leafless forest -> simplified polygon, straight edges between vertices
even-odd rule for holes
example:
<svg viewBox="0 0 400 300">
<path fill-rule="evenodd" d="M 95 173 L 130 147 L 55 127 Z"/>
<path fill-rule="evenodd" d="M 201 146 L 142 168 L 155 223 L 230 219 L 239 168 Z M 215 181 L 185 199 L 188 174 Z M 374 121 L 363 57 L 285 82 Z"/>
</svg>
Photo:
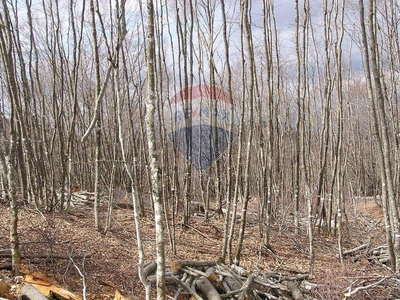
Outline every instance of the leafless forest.
<svg viewBox="0 0 400 300">
<path fill-rule="evenodd" d="M 8 229 L 13 274 L 18 274 L 21 257 L 18 232 L 18 211 L 25 206 L 33 207 L 42 213 L 72 211 L 74 192 L 87 191 L 93 196 L 93 207 L 89 216 L 96 231 L 103 234 L 112 228 L 116 193 L 122 191 L 128 196 L 134 212 L 140 278 L 149 300 L 152 288 L 144 275 L 146 250 L 142 246 L 141 222 L 150 218 L 154 223 L 157 292 L 158 299 L 165 299 L 165 246 L 177 249 L 176 225 L 192 226 L 194 206 L 200 207 L 206 222 L 216 214 L 224 217 L 220 247 L 221 261 L 240 266 L 245 239 L 248 202 L 257 203 L 259 247 L 272 247 L 271 230 L 277 217 L 287 213 L 296 235 L 302 222 L 306 227 L 310 277 L 314 275 L 315 259 L 314 241 L 316 232 L 336 236 L 337 260 L 343 262 L 343 238 L 349 212 L 354 209 L 355 199 L 375 196 L 383 215 L 384 232 L 391 271 L 397 273 L 400 268 L 400 226 L 398 201 L 400 190 L 400 108 L 398 87 L 400 70 L 400 6 L 397 0 L 301 0 L 285 1 L 261 0 L 159 0 L 149 1 L 101 0 L 0 0 L 0 103 L 1 107 L 0 134 L 1 205 L 10 211 L 9 224 L 1 224 Z M 217 87 L 230 95 L 233 103 L 228 119 L 230 132 L 234 134 L 229 146 L 208 169 L 197 170 L 174 145 L 169 135 L 175 128 L 172 98 L 186 88 L 201 85 Z M 108 208 L 106 215 L 98 212 L 104 197 Z M 285 15 L 279 8 L 288 2 L 291 8 Z"/>
</svg>

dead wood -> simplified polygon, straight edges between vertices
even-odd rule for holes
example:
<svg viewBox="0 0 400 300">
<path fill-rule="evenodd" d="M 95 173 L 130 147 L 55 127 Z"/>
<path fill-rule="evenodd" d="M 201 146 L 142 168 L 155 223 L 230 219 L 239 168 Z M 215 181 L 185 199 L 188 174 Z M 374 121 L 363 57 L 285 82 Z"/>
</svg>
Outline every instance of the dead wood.
<svg viewBox="0 0 400 300">
<path fill-rule="evenodd" d="M 264 299 L 303 299 L 303 294 L 299 287 L 297 282 L 305 280 L 309 276 L 302 274 L 295 276 L 285 276 L 273 273 L 257 275 L 246 269 L 233 265 L 230 267 L 218 262 L 212 261 L 177 260 L 169 264 L 171 271 L 166 272 L 166 281 L 168 290 L 175 294 L 175 299 L 187 298 L 187 294 L 191 295 L 192 299 L 202 299 L 215 300 L 232 298 L 237 299 L 257 300 Z M 145 273 L 152 278 L 156 267 L 154 262 L 145 267 Z M 155 283 L 154 279 L 149 282 Z"/>
<path fill-rule="evenodd" d="M 24 259 L 35 259 L 33 258 L 40 259 L 50 259 L 48 258 L 55 259 L 64 259 L 68 260 L 71 259 L 71 256 L 63 255 L 59 255 L 51 254 L 47 255 L 31 254 L 21 254 L 21 258 Z M 72 256 L 72 258 L 77 259 L 84 259 L 89 258 L 92 256 L 89 254 L 81 256 L 82 255 L 76 255 Z M 0 253 L 0 258 L 11 258 L 11 252 L 7 252 L 9 253 Z"/>
<path fill-rule="evenodd" d="M 367 285 L 360 286 L 351 291 L 351 288 L 349 288 L 349 292 L 345 293 L 345 296 L 346 298 L 354 296 L 354 295 L 360 291 L 367 290 L 379 285 L 389 278 L 391 278 L 391 276 L 387 277 L 384 277 L 378 281 L 371 284 Z"/>
<path fill-rule="evenodd" d="M 354 248 L 343 252 L 343 254 L 344 258 L 346 256 L 353 255 L 353 254 L 361 251 L 368 248 L 370 244 L 369 242 L 367 243 L 366 243 Z"/>
<path fill-rule="evenodd" d="M 25 285 L 21 290 L 21 299 L 24 300 L 48 300 L 48 298 L 38 291 L 34 286 L 29 284 L 30 285 Z"/>
<path fill-rule="evenodd" d="M 113 208 L 116 209 L 128 209 L 133 210 L 133 204 L 129 203 L 125 203 L 121 202 L 122 203 L 117 203 L 113 205 Z"/>
<path fill-rule="evenodd" d="M 378 260 L 380 263 L 384 264 L 390 262 L 390 259 L 388 247 L 386 245 L 382 245 L 382 246 L 377 247 L 368 251 L 368 258 L 371 260 Z"/>
<path fill-rule="evenodd" d="M 289 291 L 286 285 L 280 284 L 282 283 L 272 281 L 271 283 L 271 280 L 265 281 L 263 281 L 256 279 L 255 278 L 254 282 L 259 285 L 265 288 L 269 289 L 285 291 Z"/>
<path fill-rule="evenodd" d="M 241 281 L 241 276 L 238 274 L 233 271 L 235 270 L 233 270 L 227 266 L 221 263 L 219 263 L 218 266 L 224 270 L 222 271 L 226 271 L 229 275 L 226 276 L 230 276 L 232 277 L 239 282 Z"/>
<path fill-rule="evenodd" d="M 232 277 L 228 276 L 229 277 L 225 277 L 223 281 L 223 285 L 227 291 L 233 292 L 231 291 L 236 291 L 240 290 L 241 286 L 241 284 Z"/>
<path fill-rule="evenodd" d="M 195 290 L 195 289 L 192 288 L 190 283 L 184 282 L 181 280 L 180 280 L 174 276 L 171 276 L 172 279 L 184 288 L 185 288 L 187 292 L 193 296 L 196 300 L 203 300 L 203 298 L 199 296 Z"/>
<path fill-rule="evenodd" d="M 221 298 L 218 292 L 208 279 L 204 276 L 202 276 L 196 280 L 196 287 L 206 296 L 208 300 L 221 300 Z"/>
<path fill-rule="evenodd" d="M 309 274 L 299 274 L 295 276 L 289 276 L 273 273 L 266 273 L 265 276 L 267 278 L 269 277 L 278 280 L 279 282 L 286 281 L 302 281 L 309 278 Z"/>
<path fill-rule="evenodd" d="M 303 299 L 303 295 L 298 286 L 294 281 L 287 281 L 289 282 L 284 282 L 290 291 L 291 295 L 292 295 L 293 299 L 298 300 L 299 300 Z"/>
<path fill-rule="evenodd" d="M 12 266 L 11 262 L 3 262 L 5 263 L 0 263 L 0 270 L 12 270 Z"/>
<path fill-rule="evenodd" d="M 205 270 L 205 274 L 206 274 L 208 279 L 220 293 L 222 293 L 226 291 L 223 286 L 222 281 L 223 280 L 219 280 L 217 273 L 216 275 L 216 270 L 214 266 L 213 266 L 211 267 L 210 267 Z"/>
<path fill-rule="evenodd" d="M 157 266 L 156 262 L 151 262 L 147 264 L 143 269 L 142 273 L 145 278 L 146 278 L 150 275 L 156 271 L 157 267 Z"/>
<path fill-rule="evenodd" d="M 176 261 L 175 261 L 170 264 L 171 270 L 176 270 L 182 268 L 186 266 L 197 267 L 204 267 L 215 266 L 217 262 L 213 261 L 201 261 L 183 260 L 178 260 Z"/>
<path fill-rule="evenodd" d="M 239 295 L 238 300 L 244 300 L 245 298 L 247 299 L 249 295 L 248 294 L 249 289 L 251 284 L 252 284 L 255 277 L 254 274 L 251 274 L 248 278 L 244 284 L 242 288 L 242 290 Z"/>
<path fill-rule="evenodd" d="M 255 291 L 257 295 L 265 296 L 263 297 L 266 299 L 277 300 L 281 298 L 277 297 L 276 297 L 273 295 L 264 291 L 256 290 Z"/>
<path fill-rule="evenodd" d="M 213 266 L 209 267 L 205 270 L 205 273 L 207 277 L 210 281 L 210 282 L 215 283 L 218 281 L 217 276 L 215 273 L 215 267 Z"/>
</svg>

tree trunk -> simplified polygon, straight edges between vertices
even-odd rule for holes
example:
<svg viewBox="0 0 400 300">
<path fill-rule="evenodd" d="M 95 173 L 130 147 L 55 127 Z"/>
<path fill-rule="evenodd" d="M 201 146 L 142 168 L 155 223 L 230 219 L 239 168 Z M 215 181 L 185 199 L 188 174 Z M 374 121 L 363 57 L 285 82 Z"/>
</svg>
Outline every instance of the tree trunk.
<svg viewBox="0 0 400 300">
<path fill-rule="evenodd" d="M 156 93 L 155 78 L 155 40 L 154 33 L 155 29 L 154 18 L 154 9 L 152 0 L 147 0 L 147 37 L 146 42 L 147 48 L 146 50 L 147 82 L 146 116 L 148 151 L 149 162 L 150 166 L 152 190 L 152 197 L 154 205 L 155 220 L 156 238 L 157 270 L 156 276 L 157 280 L 157 299 L 161 300 L 166 298 L 165 289 L 165 257 L 163 229 L 163 205 L 160 196 L 160 183 L 158 162 L 155 141 L 156 141 L 154 124 Z"/>
<path fill-rule="evenodd" d="M 380 75 L 377 64 L 377 44 L 374 26 L 374 20 L 376 5 L 375 1 L 369 0 L 369 7 L 370 11 L 369 18 L 369 35 L 368 37 L 365 23 L 364 4 L 364 0 L 360 0 L 360 19 L 365 65 L 367 77 L 367 86 L 368 96 L 370 100 L 374 121 L 374 129 L 378 141 L 379 151 L 380 173 L 382 181 L 382 205 L 384 217 L 386 225 L 386 236 L 391 262 L 392 271 L 397 271 L 400 257 L 399 253 L 398 240 L 396 237 L 400 237 L 398 230 L 398 212 L 396 208 L 396 203 L 393 203 L 394 197 L 392 188 L 391 165 L 389 160 L 388 141 L 387 128 L 384 107 L 384 97 L 380 80 Z M 395 218 L 397 222 L 393 222 Z"/>
<path fill-rule="evenodd" d="M 4 159 L 7 171 L 8 195 L 10 202 L 10 244 L 12 256 L 12 271 L 14 275 L 19 275 L 19 265 L 21 257 L 19 250 L 18 221 L 18 210 L 17 201 L 15 193 L 15 189 L 16 185 L 15 180 L 15 170 L 16 162 L 15 158 L 16 148 L 16 142 L 19 138 L 15 129 L 17 120 L 16 116 L 19 109 L 19 96 L 12 52 L 12 30 L 9 17 L 9 13 L 6 1 L 2 1 L 4 16 L 0 15 L 0 51 L 7 78 L 7 86 L 9 95 L 11 99 L 10 116 L 9 126 L 10 130 L 9 136 L 10 140 L 9 150 Z"/>
<path fill-rule="evenodd" d="M 243 33 L 245 36 L 245 41 L 247 45 L 247 49 L 249 62 L 249 68 L 248 77 L 249 83 L 247 99 L 248 99 L 248 115 L 249 121 L 247 141 L 245 166 L 244 175 L 244 184 L 243 203 L 240 226 L 239 233 L 234 262 L 238 266 L 240 263 L 241 253 L 243 244 L 248 202 L 250 197 L 250 188 L 249 175 L 251 151 L 253 132 L 253 105 L 255 94 L 255 67 L 254 52 L 251 27 L 251 20 L 249 19 L 250 9 L 248 0 L 244 0 L 241 4 L 241 18 Z M 243 83 L 246 83 L 246 75 L 244 75 Z M 243 74 L 245 74 L 245 70 L 243 70 Z M 245 99 L 241 100 L 245 102 Z"/>
</svg>

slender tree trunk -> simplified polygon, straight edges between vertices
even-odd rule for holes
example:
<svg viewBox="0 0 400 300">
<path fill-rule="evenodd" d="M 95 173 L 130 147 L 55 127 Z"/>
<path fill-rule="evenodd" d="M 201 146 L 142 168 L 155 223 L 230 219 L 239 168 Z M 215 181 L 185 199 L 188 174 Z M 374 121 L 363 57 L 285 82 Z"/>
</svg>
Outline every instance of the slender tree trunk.
<svg viewBox="0 0 400 300">
<path fill-rule="evenodd" d="M 301 97 L 300 90 L 301 92 L 301 64 L 300 41 L 300 33 L 299 7 L 298 0 L 295 0 L 295 8 L 296 16 L 295 14 L 296 32 L 296 59 L 297 63 L 296 72 L 296 85 L 297 107 L 296 134 L 296 144 L 294 180 L 294 190 L 293 192 L 295 208 L 294 215 L 294 219 L 295 233 L 298 234 L 299 224 L 300 195 L 301 173 L 301 146 L 301 113 L 302 109 L 300 96 Z"/>
<path fill-rule="evenodd" d="M 362 40 L 364 47 L 364 56 L 367 79 L 367 86 L 368 96 L 370 100 L 373 113 L 375 134 L 378 140 L 381 178 L 382 180 L 382 204 L 386 227 L 386 236 L 391 262 L 391 266 L 393 271 L 397 270 L 400 257 L 398 253 L 397 238 L 394 241 L 393 237 L 400 237 L 398 230 L 399 223 L 392 224 L 393 216 L 398 216 L 398 211 L 393 209 L 396 205 L 392 202 L 393 198 L 391 186 L 391 177 L 390 173 L 391 168 L 389 159 L 388 140 L 384 109 L 384 98 L 380 81 L 380 76 L 377 64 L 377 45 L 376 36 L 374 30 L 374 19 L 375 13 L 374 11 L 376 3 L 372 0 L 369 1 L 369 36 L 367 36 L 367 32 L 365 24 L 364 1 L 360 0 L 360 17 Z M 377 100 L 374 99 L 376 95 Z"/>
<path fill-rule="evenodd" d="M 227 177 L 226 206 L 226 214 L 224 222 L 224 234 L 222 252 L 221 256 L 223 261 L 225 261 L 227 256 L 229 236 L 229 226 L 231 218 L 233 189 L 232 188 L 233 176 L 232 171 L 232 147 L 229 147 L 227 155 L 228 159 L 227 166 Z M 230 61 L 229 43 L 227 29 L 227 21 L 226 16 L 225 1 L 221 0 L 221 12 L 223 20 L 223 35 L 225 55 L 225 59 L 227 68 L 228 82 L 228 91 L 229 95 L 232 95 L 232 71 Z M 233 135 L 234 117 L 234 105 L 231 105 L 230 116 L 231 114 L 230 125 L 230 134 Z M 232 141 L 232 136 L 229 136 L 229 140 Z"/>
<path fill-rule="evenodd" d="M 8 194 L 10 202 L 10 243 L 12 259 L 12 271 L 14 275 L 19 275 L 19 266 L 21 258 L 19 248 L 18 223 L 18 210 L 17 201 L 15 193 L 16 182 L 15 181 L 15 170 L 16 162 L 15 158 L 16 150 L 16 142 L 19 138 L 15 129 L 17 120 L 16 116 L 19 109 L 19 97 L 12 53 L 12 30 L 9 13 L 6 1 L 2 0 L 2 4 L 4 15 L 0 13 L 0 51 L 4 68 L 6 73 L 7 81 L 7 88 L 9 96 L 11 100 L 9 127 L 10 129 L 9 136 L 10 140 L 9 149 L 4 159 L 7 174 Z"/>
<path fill-rule="evenodd" d="M 101 229 L 99 211 L 100 192 L 99 179 L 99 169 L 101 150 L 101 125 L 100 121 L 101 111 L 100 107 L 94 111 L 95 117 L 95 121 L 94 123 L 96 127 L 95 134 L 96 138 L 95 139 L 95 179 L 94 177 L 95 183 L 94 187 L 95 191 L 94 212 L 95 227 L 99 232 Z M 93 44 L 94 62 L 95 68 L 96 90 L 96 97 L 95 101 L 101 106 L 98 98 L 100 93 L 101 88 L 100 77 L 100 64 L 99 60 L 97 34 L 95 14 L 95 5 L 94 0 L 90 0 L 90 8 L 92 31 Z"/>
<path fill-rule="evenodd" d="M 335 12 L 335 25 L 337 38 L 337 42 L 335 52 L 335 62 L 337 77 L 338 112 L 338 127 L 337 132 L 338 132 L 336 149 L 337 157 L 337 179 L 337 189 L 336 196 L 338 200 L 337 203 L 337 208 L 338 244 L 340 261 L 343 262 L 343 229 L 342 222 L 345 204 L 343 194 L 344 184 L 343 180 L 344 175 L 343 174 L 344 170 L 343 166 L 344 162 L 343 153 L 343 128 L 344 124 L 343 115 L 343 80 L 342 76 L 343 72 L 342 65 L 342 44 L 344 33 L 344 20 L 345 0 L 342 0 L 341 5 L 336 1 Z M 328 225 L 332 225 L 329 222 Z"/>
<path fill-rule="evenodd" d="M 160 197 L 160 186 L 159 169 L 155 141 L 156 141 L 154 125 L 156 93 L 155 76 L 155 40 L 154 33 L 155 29 L 154 20 L 154 9 L 152 0 L 147 0 L 147 34 L 146 45 L 147 87 L 146 110 L 146 116 L 148 152 L 151 176 L 152 192 L 152 197 L 154 205 L 156 237 L 157 270 L 156 275 L 157 295 L 157 299 L 161 300 L 166 298 L 165 289 L 165 259 L 163 218 L 163 207 L 162 200 Z"/>
<path fill-rule="evenodd" d="M 250 188 L 249 175 L 251 151 L 253 132 L 253 103 L 255 95 L 255 70 L 254 51 L 252 38 L 251 23 L 249 15 L 251 12 L 248 0 L 244 0 L 241 4 L 242 23 L 242 27 L 244 31 L 247 48 L 249 64 L 249 83 L 247 99 L 248 99 L 248 119 L 249 125 L 248 130 L 246 150 L 246 156 L 244 174 L 244 181 L 243 206 L 242 208 L 241 219 L 234 263 L 239 266 L 241 255 L 244 237 L 244 233 L 246 224 L 247 208 L 250 195 Z M 243 80 L 243 83 L 245 83 L 246 76 Z M 243 86 L 244 90 L 245 86 Z"/>
<path fill-rule="evenodd" d="M 387 121 L 387 118 L 385 108 L 386 96 L 385 98 L 381 79 L 382 75 L 379 70 L 378 63 L 379 54 L 376 35 L 376 0 L 369 0 L 369 27 L 371 55 L 371 67 L 376 94 L 378 122 L 379 122 L 379 129 L 381 133 L 381 153 L 383 161 L 383 169 L 385 180 L 383 188 L 387 189 L 388 199 L 388 211 L 390 216 L 394 247 L 394 261 L 392 261 L 392 269 L 397 272 L 400 268 L 400 222 L 397 202 L 394 196 L 392 163 Z"/>
</svg>

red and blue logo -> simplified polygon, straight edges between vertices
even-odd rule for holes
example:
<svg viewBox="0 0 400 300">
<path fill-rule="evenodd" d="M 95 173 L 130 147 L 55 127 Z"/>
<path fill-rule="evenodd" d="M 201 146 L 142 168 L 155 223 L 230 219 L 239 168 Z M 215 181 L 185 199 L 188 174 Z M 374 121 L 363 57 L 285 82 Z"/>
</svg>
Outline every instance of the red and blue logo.
<svg viewBox="0 0 400 300">
<path fill-rule="evenodd" d="M 232 97 L 224 90 L 218 87 L 203 84 L 184 88 L 170 99 L 172 130 L 168 135 L 169 139 L 179 151 L 199 171 L 207 170 L 215 161 L 219 159 L 231 144 L 236 135 L 231 130 L 231 124 L 235 122 L 234 105 Z"/>
</svg>

